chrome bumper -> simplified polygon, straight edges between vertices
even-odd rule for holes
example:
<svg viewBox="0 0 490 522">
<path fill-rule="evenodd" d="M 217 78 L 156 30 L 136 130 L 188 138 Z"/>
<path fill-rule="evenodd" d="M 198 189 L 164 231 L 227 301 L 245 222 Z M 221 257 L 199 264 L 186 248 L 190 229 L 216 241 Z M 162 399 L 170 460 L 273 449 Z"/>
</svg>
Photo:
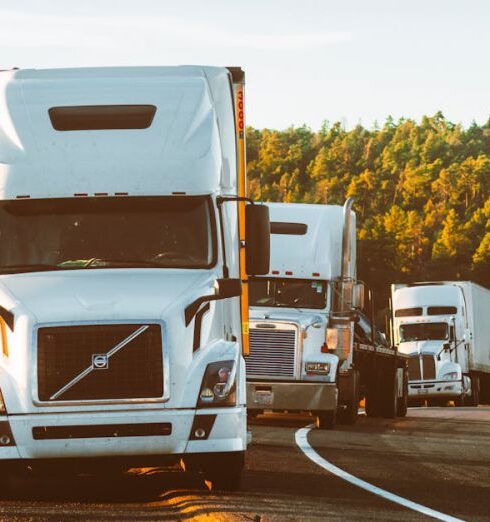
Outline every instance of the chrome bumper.
<svg viewBox="0 0 490 522">
<path fill-rule="evenodd" d="M 408 393 L 409 398 L 413 399 L 418 398 L 418 399 L 431 398 L 448 398 L 448 399 L 460 397 L 464 392 L 463 386 L 461 381 L 431 381 L 427 382 L 415 382 L 413 383 L 409 382 Z"/>
<path fill-rule="evenodd" d="M 321 411 L 336 410 L 338 402 L 338 391 L 335 383 L 277 382 L 247 382 L 247 410 L 273 410 L 306 411 Z"/>
</svg>

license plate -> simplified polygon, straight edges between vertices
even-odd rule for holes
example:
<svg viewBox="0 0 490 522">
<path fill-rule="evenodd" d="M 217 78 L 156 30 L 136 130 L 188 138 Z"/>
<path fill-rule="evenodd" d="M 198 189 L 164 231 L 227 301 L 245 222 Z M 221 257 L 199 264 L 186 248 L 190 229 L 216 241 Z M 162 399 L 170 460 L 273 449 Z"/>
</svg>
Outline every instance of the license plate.
<svg viewBox="0 0 490 522">
<path fill-rule="evenodd" d="M 264 406 L 268 406 L 272 405 L 273 399 L 273 395 L 272 391 L 255 391 L 254 400 L 254 404 L 258 404 Z"/>
<path fill-rule="evenodd" d="M 428 392 L 428 390 L 426 389 L 420 388 L 422 389 L 418 389 L 417 392 L 419 394 L 427 394 Z"/>
</svg>

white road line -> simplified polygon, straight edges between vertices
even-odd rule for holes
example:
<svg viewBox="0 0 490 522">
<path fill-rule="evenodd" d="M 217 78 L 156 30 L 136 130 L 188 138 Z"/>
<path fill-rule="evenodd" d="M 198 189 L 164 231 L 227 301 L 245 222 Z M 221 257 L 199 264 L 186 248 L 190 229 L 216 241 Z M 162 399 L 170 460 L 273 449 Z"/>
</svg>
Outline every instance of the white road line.
<svg viewBox="0 0 490 522">
<path fill-rule="evenodd" d="M 307 436 L 313 426 L 310 425 L 298 430 L 295 434 L 295 441 L 298 446 L 308 458 L 321 467 L 338 477 L 356 486 L 385 499 L 426 515 L 445 522 L 463 522 L 462 520 L 431 509 L 422 505 L 406 499 L 382 489 L 352 475 L 332 464 L 318 454 L 308 443 Z"/>
</svg>

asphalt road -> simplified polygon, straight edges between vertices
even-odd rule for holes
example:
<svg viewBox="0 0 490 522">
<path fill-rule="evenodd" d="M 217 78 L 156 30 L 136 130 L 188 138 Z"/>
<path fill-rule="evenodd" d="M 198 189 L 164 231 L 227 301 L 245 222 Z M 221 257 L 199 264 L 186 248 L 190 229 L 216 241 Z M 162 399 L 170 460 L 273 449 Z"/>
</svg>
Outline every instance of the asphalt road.
<svg viewBox="0 0 490 522">
<path fill-rule="evenodd" d="M 326 471 L 306 457 L 294 441 L 296 432 L 312 421 L 306 417 L 269 415 L 259 417 L 251 427 L 253 438 L 248 455 L 242 490 L 234 494 L 215 492 L 197 477 L 189 476 L 177 470 L 139 470 L 125 477 L 35 478 L 18 483 L 15 498 L 0 501 L 0 520 L 173 520 L 177 519 L 261 521 L 298 520 L 431 520 L 426 516 L 352 485 Z M 453 517 L 474 521 L 490 520 L 490 406 L 475 408 L 412 408 L 406 418 L 394 420 L 368 419 L 361 415 L 356 426 L 341 426 L 333 431 L 311 430 L 308 435 L 308 442 L 318 455 L 347 472 L 385 490 Z"/>
</svg>

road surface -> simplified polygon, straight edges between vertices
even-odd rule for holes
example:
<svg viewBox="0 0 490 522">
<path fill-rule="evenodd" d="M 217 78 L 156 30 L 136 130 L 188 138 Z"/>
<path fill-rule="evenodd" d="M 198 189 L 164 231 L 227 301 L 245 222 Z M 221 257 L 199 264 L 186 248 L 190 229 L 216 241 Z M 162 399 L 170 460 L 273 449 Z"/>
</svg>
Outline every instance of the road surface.
<svg viewBox="0 0 490 522">
<path fill-rule="evenodd" d="M 308 458 L 296 443 L 297 432 L 312 422 L 308 417 L 276 415 L 260 416 L 251 427 L 253 441 L 249 449 L 242 490 L 234 494 L 210 491 L 209 487 L 197 477 L 189 476 L 177 470 L 139 470 L 125 477 L 33 478 L 18 484 L 15 496 L 0 502 L 0 520 L 32 520 L 191 520 L 273 521 L 292 520 L 429 520 L 434 519 L 351 484 L 327 471 Z M 406 418 L 393 420 L 360 418 L 355 426 L 340 426 L 334 431 L 310 430 L 307 435 L 307 442 L 315 455 L 369 484 L 447 516 L 463 520 L 482 521 L 490 519 L 490 406 L 475 408 L 411 408 Z"/>
</svg>

